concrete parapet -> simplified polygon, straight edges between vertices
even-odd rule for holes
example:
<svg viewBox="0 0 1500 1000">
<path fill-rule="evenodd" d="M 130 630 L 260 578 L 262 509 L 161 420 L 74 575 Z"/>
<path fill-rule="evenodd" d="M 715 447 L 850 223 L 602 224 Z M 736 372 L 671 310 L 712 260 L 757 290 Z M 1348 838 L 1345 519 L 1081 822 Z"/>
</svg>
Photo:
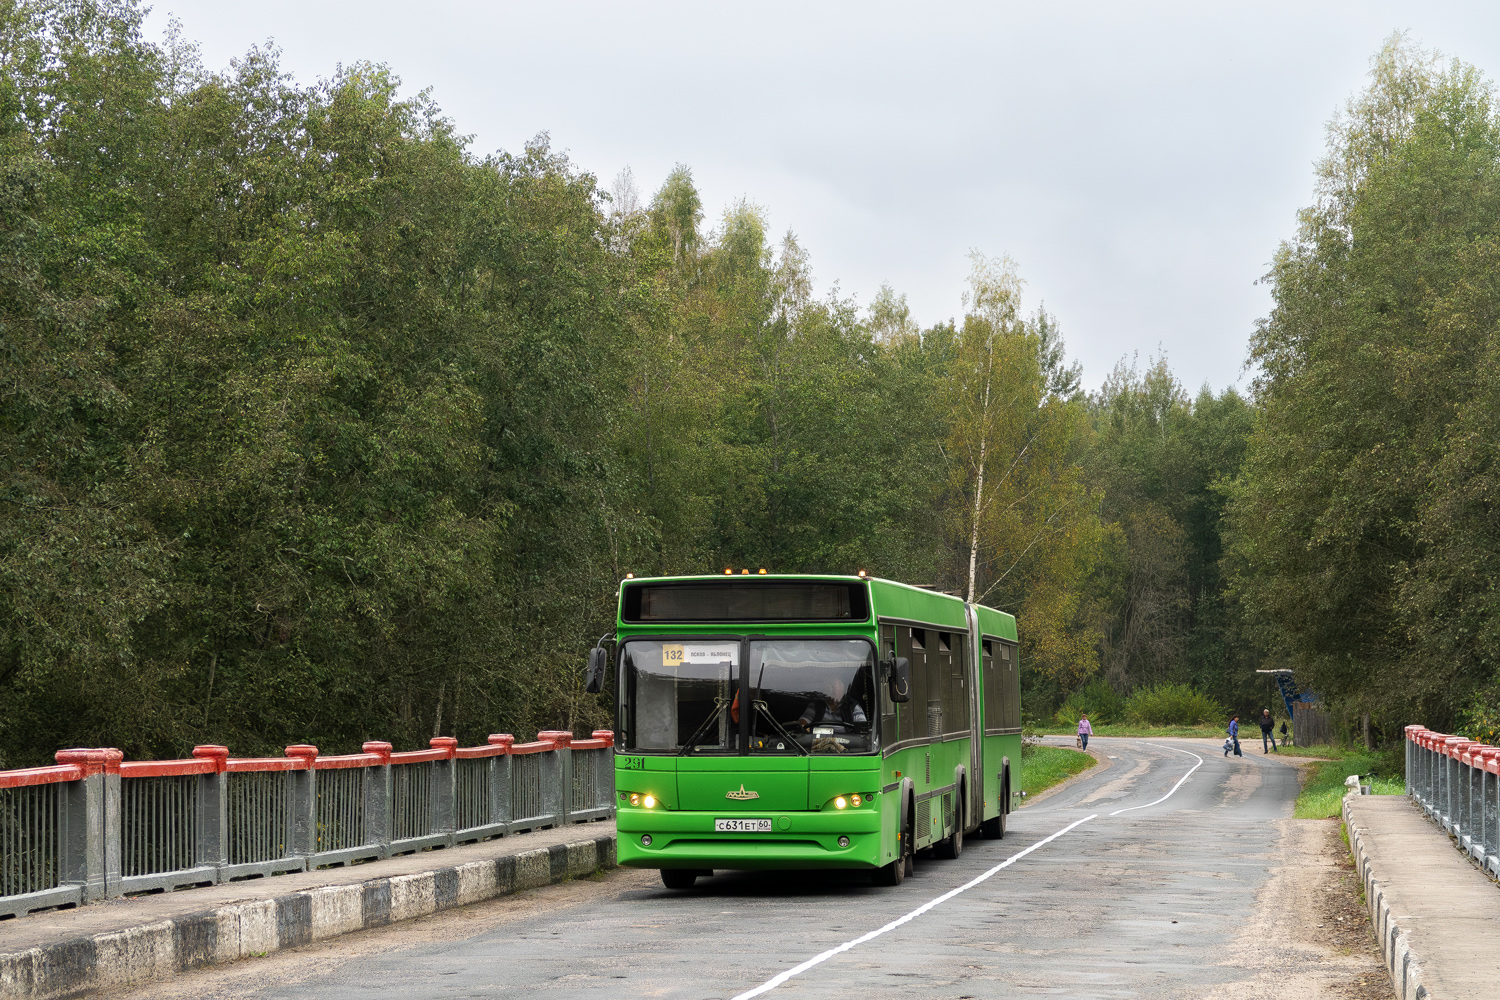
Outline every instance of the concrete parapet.
<svg viewBox="0 0 1500 1000">
<path fill-rule="evenodd" d="M 10 942 L 0 944 L 0 997 L 44 1000 L 145 982 L 207 965 L 245 958 L 385 925 L 614 867 L 616 854 L 612 823 L 591 829 L 576 827 L 524 836 L 341 869 L 307 873 L 299 878 L 316 882 L 319 875 L 331 883 L 280 892 L 294 876 L 204 889 L 196 898 L 237 888 L 242 896 L 260 894 L 262 898 L 221 900 L 190 912 L 173 912 L 155 920 L 150 906 L 181 902 L 183 894 L 150 897 L 140 909 L 139 922 L 93 907 L 23 917 L 3 924 Z M 33 939 L 69 930 L 69 919 L 78 919 L 74 937 L 48 942 Z M 533 837 L 554 842 L 528 848 Z M 12 949 L 6 943 L 31 945 Z M 102 921 L 115 926 L 93 928 Z"/>
<path fill-rule="evenodd" d="M 1500 950 L 1492 945 L 1500 936 L 1500 889 L 1473 866 L 1448 836 L 1427 821 L 1419 808 L 1404 796 L 1363 796 L 1351 793 L 1344 798 L 1342 813 L 1352 852 L 1363 886 L 1372 926 L 1400 1000 L 1493 1000 L 1500 977 Z"/>
</svg>

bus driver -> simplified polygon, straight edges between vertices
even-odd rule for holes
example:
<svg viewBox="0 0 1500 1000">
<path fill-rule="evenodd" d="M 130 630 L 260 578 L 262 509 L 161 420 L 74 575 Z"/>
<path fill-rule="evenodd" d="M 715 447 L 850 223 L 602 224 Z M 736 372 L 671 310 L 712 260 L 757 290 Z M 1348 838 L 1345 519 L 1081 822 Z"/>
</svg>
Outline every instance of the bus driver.
<svg viewBox="0 0 1500 1000">
<path fill-rule="evenodd" d="M 835 677 L 832 681 L 832 690 L 825 693 L 824 698 L 810 702 L 802 714 L 796 721 L 805 730 L 809 730 L 815 725 L 822 723 L 841 723 L 845 725 L 864 727 L 867 723 L 867 718 L 863 705 L 849 692 L 843 678 Z"/>
</svg>

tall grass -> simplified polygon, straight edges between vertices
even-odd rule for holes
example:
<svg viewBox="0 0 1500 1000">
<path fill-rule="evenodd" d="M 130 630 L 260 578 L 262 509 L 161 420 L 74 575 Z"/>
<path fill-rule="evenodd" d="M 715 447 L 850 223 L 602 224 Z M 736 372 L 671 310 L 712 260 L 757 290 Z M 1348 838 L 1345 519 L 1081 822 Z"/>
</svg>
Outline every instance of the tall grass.
<svg viewBox="0 0 1500 1000">
<path fill-rule="evenodd" d="M 1372 787 L 1372 794 L 1405 794 L 1405 783 L 1399 758 L 1389 751 L 1361 751 L 1349 753 L 1340 759 L 1323 762 L 1309 767 L 1310 775 L 1304 783 L 1295 805 L 1294 816 L 1298 818 L 1328 818 L 1339 814 L 1343 796 L 1346 791 L 1345 780 L 1349 775 L 1358 774 Z"/>
<path fill-rule="evenodd" d="M 1103 678 L 1096 677 L 1085 686 L 1069 695 L 1053 716 L 1059 724 L 1074 726 L 1082 714 L 1087 713 L 1092 724 L 1101 725 L 1120 721 L 1124 718 L 1125 702 Z"/>
<path fill-rule="evenodd" d="M 1163 683 L 1135 690 L 1124 704 L 1125 718 L 1131 722 L 1155 725 L 1188 726 L 1219 723 L 1227 718 L 1227 709 L 1217 701 L 1185 684 Z"/>
</svg>

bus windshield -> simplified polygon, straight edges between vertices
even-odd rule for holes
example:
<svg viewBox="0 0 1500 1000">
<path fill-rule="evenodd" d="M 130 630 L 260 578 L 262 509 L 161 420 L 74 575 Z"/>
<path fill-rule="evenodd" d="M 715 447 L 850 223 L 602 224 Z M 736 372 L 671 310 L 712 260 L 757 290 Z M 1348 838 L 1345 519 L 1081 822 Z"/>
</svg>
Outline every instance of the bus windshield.
<svg viewBox="0 0 1500 1000">
<path fill-rule="evenodd" d="M 624 648 L 624 737 L 628 749 L 696 754 L 815 755 L 873 752 L 876 748 L 872 721 L 877 715 L 874 646 L 865 639 L 758 638 L 747 643 L 737 640 L 629 640 Z M 743 696 L 741 675 L 748 675 L 749 696 Z M 741 672 L 741 657 L 748 652 L 748 671 Z"/>
</svg>

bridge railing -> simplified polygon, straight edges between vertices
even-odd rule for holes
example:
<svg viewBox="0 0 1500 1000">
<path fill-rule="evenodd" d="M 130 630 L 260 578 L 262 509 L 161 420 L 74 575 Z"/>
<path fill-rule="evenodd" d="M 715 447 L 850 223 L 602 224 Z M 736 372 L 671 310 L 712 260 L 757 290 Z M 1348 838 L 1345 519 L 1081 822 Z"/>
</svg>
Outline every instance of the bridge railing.
<svg viewBox="0 0 1500 1000">
<path fill-rule="evenodd" d="M 1414 801 L 1487 871 L 1500 875 L 1500 748 L 1437 732 L 1414 725 L 1406 727 L 1407 788 Z"/>
<path fill-rule="evenodd" d="M 199 746 L 188 760 L 126 762 L 118 749 L 59 750 L 55 766 L 0 772 L 0 917 L 142 892 L 170 890 L 361 862 L 554 826 L 610 818 L 614 811 L 611 731 L 576 740 L 566 731 L 543 731 L 534 742 L 517 744 L 510 734 L 491 735 L 485 746 L 461 748 L 452 737 L 434 737 L 425 751 L 393 752 L 390 743 L 368 742 L 359 754 L 320 757 L 316 746 L 290 745 L 282 758 L 232 758 L 223 746 Z"/>
</svg>

